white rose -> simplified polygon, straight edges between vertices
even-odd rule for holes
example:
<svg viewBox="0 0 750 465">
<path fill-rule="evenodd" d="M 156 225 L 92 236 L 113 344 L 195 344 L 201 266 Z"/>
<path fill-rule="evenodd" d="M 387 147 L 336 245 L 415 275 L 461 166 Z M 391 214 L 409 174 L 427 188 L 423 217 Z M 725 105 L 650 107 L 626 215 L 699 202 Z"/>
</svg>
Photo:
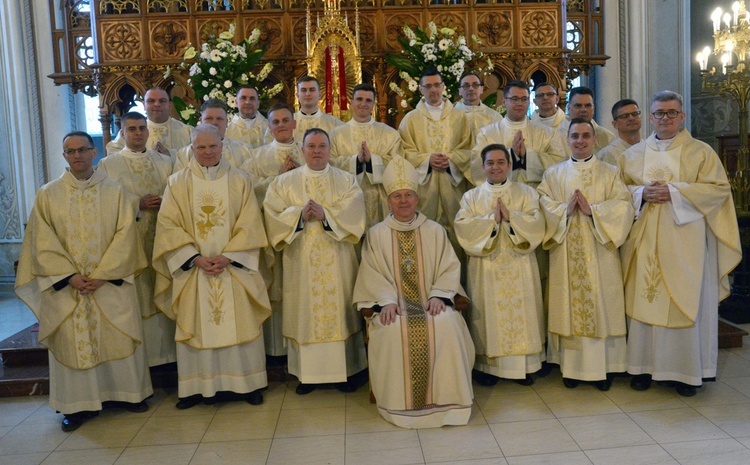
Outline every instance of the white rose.
<svg viewBox="0 0 750 465">
<path fill-rule="evenodd" d="M 400 103 L 402 108 L 407 108 L 408 106 L 407 102 L 405 101 L 407 100 L 401 100 L 401 102 Z"/>
<path fill-rule="evenodd" d="M 209 85 L 208 81 L 207 80 L 203 80 L 202 82 L 202 86 L 204 87 L 208 87 Z"/>
<path fill-rule="evenodd" d="M 209 74 L 213 76 L 214 76 L 218 73 L 217 72 L 216 68 L 212 67 L 209 70 Z"/>
<path fill-rule="evenodd" d="M 232 87 L 232 82 L 230 80 L 226 80 L 224 83 L 224 87 L 228 89 Z"/>
<path fill-rule="evenodd" d="M 438 71 L 441 72 L 443 71 L 443 67 L 442 65 L 438 65 L 437 68 Z"/>
</svg>

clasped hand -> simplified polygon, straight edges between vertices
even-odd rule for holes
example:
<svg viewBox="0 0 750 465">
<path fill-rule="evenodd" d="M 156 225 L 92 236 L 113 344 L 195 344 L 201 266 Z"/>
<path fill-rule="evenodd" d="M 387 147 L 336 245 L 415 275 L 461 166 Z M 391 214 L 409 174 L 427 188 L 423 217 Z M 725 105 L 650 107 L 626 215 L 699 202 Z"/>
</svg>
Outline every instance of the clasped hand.
<svg viewBox="0 0 750 465">
<path fill-rule="evenodd" d="M 567 210 L 567 216 L 571 216 L 577 209 L 581 211 L 584 215 L 588 216 L 592 216 L 590 205 L 585 197 L 582 192 L 578 189 L 576 189 L 568 205 Z"/>
<path fill-rule="evenodd" d="M 658 181 L 644 187 L 642 194 L 643 200 L 647 202 L 654 203 L 665 203 L 671 200 L 669 189 L 669 186 L 661 181 Z"/>
<path fill-rule="evenodd" d="M 436 171 L 443 172 L 448 170 L 450 165 L 449 164 L 450 159 L 445 155 L 441 153 L 432 153 L 429 160 L 429 164 L 432 169 Z"/>
<path fill-rule="evenodd" d="M 224 270 L 231 262 L 231 260 L 222 255 L 210 258 L 201 256 L 195 259 L 194 264 L 203 271 L 207 275 L 212 276 L 221 274 Z"/>
<path fill-rule="evenodd" d="M 104 284 L 105 280 L 94 279 L 84 276 L 80 274 L 74 274 L 68 282 L 75 289 L 82 295 L 88 295 L 93 294 L 97 290 Z"/>
<path fill-rule="evenodd" d="M 322 206 L 314 201 L 315 200 L 310 199 L 307 204 L 303 207 L 302 212 L 302 220 L 306 222 L 313 220 L 317 220 L 321 221 L 325 220 L 325 212 Z"/>
<path fill-rule="evenodd" d="M 396 304 L 388 304 L 381 309 L 379 318 L 382 325 L 388 325 L 395 322 L 397 316 L 402 314 L 399 308 Z M 427 307 L 425 310 L 429 315 L 435 316 L 444 311 L 446 307 L 444 302 L 440 299 L 436 297 L 428 299 Z"/>
</svg>

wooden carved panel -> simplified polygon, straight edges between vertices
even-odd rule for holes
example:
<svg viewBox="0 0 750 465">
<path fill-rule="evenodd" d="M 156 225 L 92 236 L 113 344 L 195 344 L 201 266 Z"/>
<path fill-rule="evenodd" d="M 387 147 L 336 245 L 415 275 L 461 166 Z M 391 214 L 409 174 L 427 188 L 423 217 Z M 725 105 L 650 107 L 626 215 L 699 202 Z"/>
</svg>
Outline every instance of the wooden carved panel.
<svg viewBox="0 0 750 465">
<path fill-rule="evenodd" d="M 556 47 L 561 47 L 557 26 L 558 16 L 556 11 L 548 10 L 530 10 L 521 12 L 520 26 L 521 48 Z"/>
<path fill-rule="evenodd" d="M 101 0 L 99 4 L 100 5 L 99 12 L 102 16 L 103 15 L 139 14 L 140 12 L 139 0 Z"/>
<path fill-rule="evenodd" d="M 264 58 L 284 57 L 286 51 L 284 42 L 281 31 L 283 30 L 282 21 L 282 17 L 262 17 L 258 15 L 254 15 L 244 20 L 244 38 L 248 38 L 256 27 L 261 31 L 260 40 L 260 44 L 267 44 L 267 49 Z"/>
<path fill-rule="evenodd" d="M 103 54 L 102 62 L 107 63 L 109 62 L 142 60 L 141 45 L 142 30 L 140 20 L 131 21 L 122 19 L 112 21 L 101 21 L 100 27 L 102 32 L 103 41 L 101 49 L 99 52 Z"/>
<path fill-rule="evenodd" d="M 221 18 L 209 19 L 210 20 L 203 19 L 197 20 L 196 24 L 198 31 L 199 42 L 203 43 L 207 41 L 212 37 L 218 37 L 219 33 L 230 30 L 230 25 L 234 22 L 234 18 L 220 17 Z"/>
<path fill-rule="evenodd" d="M 235 10 L 241 4 L 241 0 L 195 0 L 195 4 L 194 11 L 200 12 L 203 11 L 228 11 Z"/>
<path fill-rule="evenodd" d="M 514 48 L 512 29 L 513 28 L 512 19 L 512 13 L 509 9 L 508 11 L 501 10 L 492 12 L 485 12 L 477 14 L 476 25 L 477 35 L 486 46 L 493 48 Z"/>
<path fill-rule="evenodd" d="M 304 14 L 300 15 L 294 15 L 291 17 L 292 23 L 292 29 L 291 54 L 306 56 L 306 19 Z M 313 16 L 310 33 L 316 30 L 315 20 Z"/>
<path fill-rule="evenodd" d="M 418 11 L 413 13 L 404 13 L 393 15 L 387 15 L 384 19 L 384 27 L 386 34 L 386 40 L 383 49 L 390 52 L 402 50 L 397 38 L 403 34 L 403 25 L 409 25 L 412 29 L 422 26 L 421 14 Z"/>
<path fill-rule="evenodd" d="M 379 52 L 379 42 L 376 32 L 375 15 L 364 15 L 360 14 L 360 44 L 361 54 L 374 53 Z"/>
<path fill-rule="evenodd" d="M 440 13 L 433 14 L 429 20 L 434 22 L 438 28 L 449 27 L 454 28 L 459 35 L 466 35 L 466 31 L 468 30 L 468 11 L 456 12 L 449 13 L 439 9 Z"/>
<path fill-rule="evenodd" d="M 188 20 L 169 20 L 167 21 L 153 21 L 149 23 L 151 42 L 151 58 L 174 59 L 181 59 L 189 41 L 188 27 Z"/>
<path fill-rule="evenodd" d="M 188 0 L 148 0 L 148 13 L 183 13 L 188 11 Z"/>
</svg>

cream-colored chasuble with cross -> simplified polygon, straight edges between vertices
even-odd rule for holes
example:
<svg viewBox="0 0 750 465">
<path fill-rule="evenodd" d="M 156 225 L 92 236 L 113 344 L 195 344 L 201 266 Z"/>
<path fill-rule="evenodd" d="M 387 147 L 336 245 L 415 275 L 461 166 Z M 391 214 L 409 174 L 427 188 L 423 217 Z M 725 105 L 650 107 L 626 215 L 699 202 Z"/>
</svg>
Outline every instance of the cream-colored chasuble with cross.
<svg viewBox="0 0 750 465">
<path fill-rule="evenodd" d="M 546 323 L 543 316 L 542 291 L 535 250 L 542 242 L 545 230 L 545 221 L 539 206 L 539 197 L 534 188 L 508 180 L 503 184 L 492 185 L 486 182 L 466 193 L 462 198 L 461 207 L 456 219 L 455 228 L 459 242 L 469 256 L 467 288 L 472 301 L 472 312 L 469 326 L 477 351 L 477 369 L 503 378 L 524 379 L 527 373 L 533 373 L 541 369 L 542 352 Z M 498 197 L 502 199 L 510 214 L 510 221 L 497 224 L 494 215 Z"/>
<path fill-rule="evenodd" d="M 157 273 L 155 302 L 159 309 L 178 323 L 175 340 L 195 349 L 206 349 L 226 347 L 253 341 L 261 335 L 261 324 L 270 314 L 270 305 L 264 281 L 258 271 L 259 251 L 268 244 L 262 226 L 262 220 L 249 177 L 222 160 L 217 167 L 207 169 L 200 166 L 194 158 L 186 168 L 170 178 L 159 215 L 154 250 L 154 267 Z M 180 267 L 197 253 L 211 258 L 220 254 L 243 266 L 239 267 L 230 264 L 216 279 L 206 276 L 196 265 L 184 272 Z"/>
<path fill-rule="evenodd" d="M 67 170 L 60 178 L 42 187 L 38 193 L 22 247 L 16 281 L 16 292 L 35 314 L 40 323 L 39 340 L 62 366 L 76 370 L 84 370 L 131 356 L 142 343 L 140 315 L 132 277 L 146 267 L 146 258 L 136 239 L 134 210 L 123 187 L 96 170 L 88 180 L 79 181 Z M 125 281 L 119 286 L 107 282 L 93 294 L 82 295 L 69 284 L 57 292 L 52 288 L 55 283 L 75 273 L 95 279 Z"/>
<path fill-rule="evenodd" d="M 391 325 L 382 325 L 378 313 L 368 320 L 370 380 L 381 416 L 395 425 L 410 428 L 420 428 L 466 424 L 470 416 L 473 397 L 471 371 L 474 360 L 474 346 L 462 316 L 450 306 L 434 317 L 425 312 L 428 299 L 434 297 L 453 300 L 456 294 L 466 295 L 459 282 L 460 265 L 443 228 L 419 213 L 411 223 L 398 222 L 391 216 L 368 231 L 362 251 L 362 260 L 353 297 L 359 309 L 397 304 L 401 313 Z"/>
<path fill-rule="evenodd" d="M 366 123 L 360 123 L 352 119 L 344 125 L 335 128 L 331 133 L 331 164 L 356 176 L 364 195 L 367 224 L 368 228 L 381 221 L 388 213 L 388 209 L 385 192 L 382 185 L 384 170 L 393 158 L 402 156 L 401 141 L 398 131 L 384 124 L 371 120 Z M 366 142 L 371 154 L 371 172 L 364 168 L 358 168 L 358 162 L 357 157 L 363 141 Z"/>
<path fill-rule="evenodd" d="M 234 115 L 226 130 L 226 137 L 232 139 L 242 142 L 248 145 L 252 148 L 257 148 L 271 141 L 266 138 L 268 129 L 268 123 L 266 118 L 261 113 L 257 112 L 255 118 L 251 119 L 242 118 L 238 113 Z"/>
<path fill-rule="evenodd" d="M 630 194 L 618 176 L 617 169 L 593 157 L 583 161 L 568 160 L 547 170 L 539 187 L 540 204 L 546 220 L 546 230 L 543 246 L 550 251 L 549 295 L 549 315 L 548 330 L 551 335 L 550 353 L 559 353 L 564 360 L 568 352 L 578 352 L 578 356 L 591 349 L 594 355 L 575 359 L 573 354 L 567 358 L 570 364 L 560 361 L 563 376 L 583 380 L 603 380 L 607 372 L 622 372 L 625 365 L 625 339 L 626 330 L 622 274 L 615 272 L 621 268 L 618 248 L 625 240 L 632 224 L 633 212 Z M 568 204 L 576 189 L 580 190 L 590 204 L 592 216 L 588 217 L 578 210 L 571 216 L 566 215 Z M 606 346 L 608 338 L 617 340 Z M 551 361 L 557 363 L 556 356 L 551 355 Z"/>
</svg>

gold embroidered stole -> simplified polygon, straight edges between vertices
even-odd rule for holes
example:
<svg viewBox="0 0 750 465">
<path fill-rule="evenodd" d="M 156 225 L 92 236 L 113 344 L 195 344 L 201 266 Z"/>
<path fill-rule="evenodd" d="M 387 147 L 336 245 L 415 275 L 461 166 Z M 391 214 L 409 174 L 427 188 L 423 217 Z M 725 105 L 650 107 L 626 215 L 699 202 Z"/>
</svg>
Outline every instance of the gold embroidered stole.
<svg viewBox="0 0 750 465">
<path fill-rule="evenodd" d="M 131 192 L 140 197 L 149 194 L 161 196 L 164 188 L 158 178 L 158 171 L 150 156 L 146 155 L 144 156 L 123 156 L 125 162 L 131 175 L 129 178 L 132 183 L 132 187 Z M 157 210 L 142 210 L 136 228 L 143 241 L 144 249 L 149 260 L 150 261 L 153 250 L 154 237 L 155 233 L 157 214 Z"/>
<path fill-rule="evenodd" d="M 148 121 L 149 136 L 146 144 L 148 148 L 153 149 L 157 142 L 161 142 L 166 145 L 165 140 L 169 132 L 168 122 L 164 124 L 159 124 Z"/>
<path fill-rule="evenodd" d="M 229 194 L 228 175 L 215 180 L 206 180 L 193 174 L 193 215 L 196 241 L 201 255 L 205 257 L 214 257 L 220 255 L 231 236 L 231 228 L 227 213 Z M 236 330 L 234 298 L 232 288 L 232 276 L 227 268 L 220 275 L 208 276 L 201 270 L 197 269 L 198 295 L 201 316 L 196 324 L 201 326 L 201 347 L 222 347 L 236 341 Z"/>
<path fill-rule="evenodd" d="M 421 237 L 418 229 L 409 231 L 392 231 L 392 237 L 397 289 L 400 301 L 403 354 L 404 360 L 405 398 L 407 411 L 429 407 L 433 404 L 432 391 L 433 368 L 435 354 L 434 323 L 425 310 L 427 300 L 422 263 Z"/>
</svg>

